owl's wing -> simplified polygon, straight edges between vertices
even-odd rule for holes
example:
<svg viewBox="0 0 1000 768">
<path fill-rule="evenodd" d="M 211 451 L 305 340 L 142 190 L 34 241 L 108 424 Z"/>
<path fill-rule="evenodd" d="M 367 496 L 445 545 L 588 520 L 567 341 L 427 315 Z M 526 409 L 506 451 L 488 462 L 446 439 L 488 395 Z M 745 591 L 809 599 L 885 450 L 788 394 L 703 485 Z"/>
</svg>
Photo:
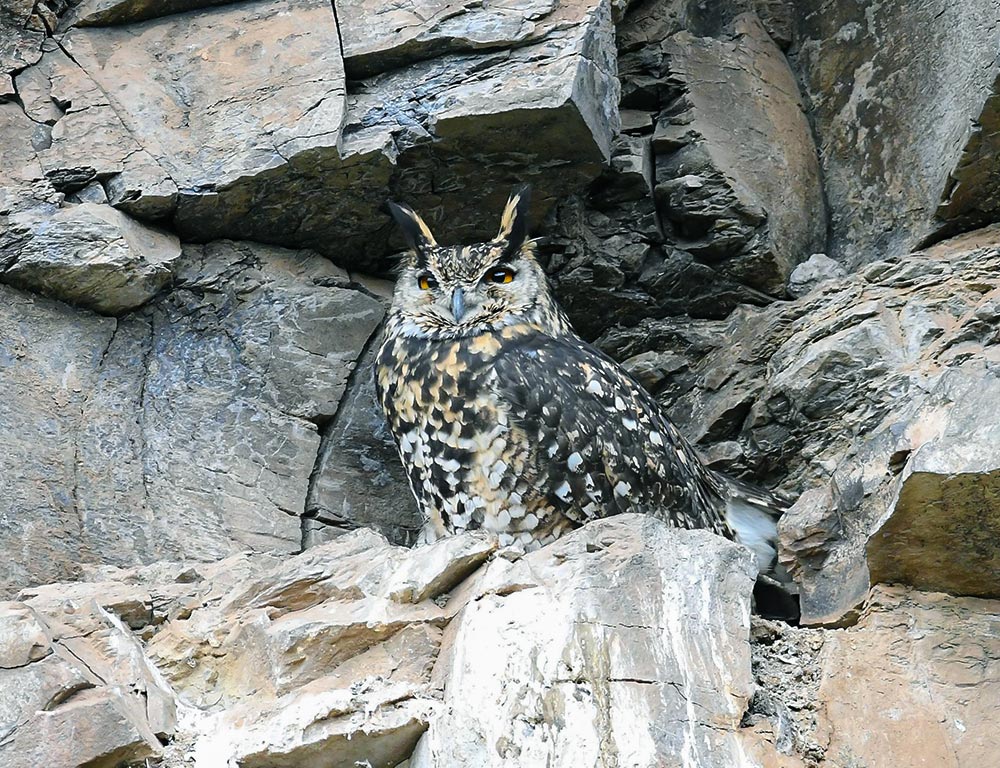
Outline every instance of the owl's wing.
<svg viewBox="0 0 1000 768">
<path fill-rule="evenodd" d="M 554 508 L 578 523 L 620 512 L 652 513 L 679 527 L 705 527 L 724 534 L 725 524 L 720 513 L 721 495 L 718 478 L 702 466 L 692 448 L 667 419 L 655 399 L 613 361 L 575 336 L 549 337 L 541 334 L 511 341 L 495 359 L 495 385 L 499 398 L 508 406 L 510 419 L 530 446 L 529 466 L 534 484 Z"/>
</svg>

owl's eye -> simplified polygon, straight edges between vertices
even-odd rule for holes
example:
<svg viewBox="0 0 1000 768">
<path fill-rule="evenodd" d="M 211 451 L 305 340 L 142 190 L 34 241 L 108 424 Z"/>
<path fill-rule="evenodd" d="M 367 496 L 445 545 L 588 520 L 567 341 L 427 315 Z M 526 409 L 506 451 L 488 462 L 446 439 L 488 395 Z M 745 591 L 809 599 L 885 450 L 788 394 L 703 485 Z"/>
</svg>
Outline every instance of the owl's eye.
<svg viewBox="0 0 1000 768">
<path fill-rule="evenodd" d="M 422 290 L 428 290 L 437 286 L 437 281 L 428 273 L 424 273 L 417 277 L 418 286 Z"/>
<path fill-rule="evenodd" d="M 486 280 L 492 283 L 503 284 L 512 282 L 515 276 L 515 272 L 510 269 L 501 267 L 489 271 L 486 275 Z"/>
</svg>

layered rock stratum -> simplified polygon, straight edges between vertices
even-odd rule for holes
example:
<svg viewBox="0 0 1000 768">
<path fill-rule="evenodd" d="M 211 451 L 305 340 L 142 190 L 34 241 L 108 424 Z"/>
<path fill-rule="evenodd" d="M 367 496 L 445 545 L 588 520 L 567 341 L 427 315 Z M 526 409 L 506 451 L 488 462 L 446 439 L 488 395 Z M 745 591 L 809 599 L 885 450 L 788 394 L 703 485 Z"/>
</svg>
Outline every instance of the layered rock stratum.
<svg viewBox="0 0 1000 768">
<path fill-rule="evenodd" d="M 866 768 L 985 768 L 1000 747 L 1000 248 L 997 0 L 791 3 L 784 0 L 529 0 L 525 2 L 209 0 L 5 0 L 0 9 L 0 598 L 0 766 L 213 768 L 535 766 Z M 752 617 L 750 553 L 722 539 L 632 516 L 599 521 L 525 557 L 478 533 L 411 549 L 421 524 L 373 396 L 369 360 L 391 290 L 393 257 L 403 245 L 383 205 L 388 198 L 410 202 L 448 243 L 490 237 L 511 187 L 534 185 L 533 219 L 546 271 L 576 327 L 648 387 L 714 468 L 766 485 L 792 504 L 781 524 L 781 557 L 801 589 L 801 627 Z"/>
</svg>

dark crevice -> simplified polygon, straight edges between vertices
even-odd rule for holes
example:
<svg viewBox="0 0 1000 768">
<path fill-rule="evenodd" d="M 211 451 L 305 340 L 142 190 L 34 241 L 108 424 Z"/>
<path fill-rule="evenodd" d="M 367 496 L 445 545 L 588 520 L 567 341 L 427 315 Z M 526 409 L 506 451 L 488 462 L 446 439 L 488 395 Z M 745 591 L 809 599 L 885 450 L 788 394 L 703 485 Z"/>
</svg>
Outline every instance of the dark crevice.
<svg viewBox="0 0 1000 768">
<path fill-rule="evenodd" d="M 320 442 L 307 488 L 305 508 L 301 516 L 301 538 L 300 545 L 302 550 L 306 549 L 308 533 L 306 520 L 317 520 L 320 516 L 320 511 L 314 504 L 316 482 L 322 470 L 322 465 L 334 435 L 341 420 L 347 403 L 359 384 L 359 377 L 372 375 L 370 368 L 362 363 L 380 340 L 382 335 L 383 323 L 379 323 L 359 351 L 355 359 L 355 365 L 348 377 L 335 413 L 325 418 L 325 423 L 321 425 L 315 421 L 320 428 Z"/>
<path fill-rule="evenodd" d="M 331 7 L 334 23 L 337 31 L 338 45 L 342 66 L 346 69 L 346 63 L 344 50 L 342 28 L 339 19 L 336 0 L 331 0 Z"/>
</svg>

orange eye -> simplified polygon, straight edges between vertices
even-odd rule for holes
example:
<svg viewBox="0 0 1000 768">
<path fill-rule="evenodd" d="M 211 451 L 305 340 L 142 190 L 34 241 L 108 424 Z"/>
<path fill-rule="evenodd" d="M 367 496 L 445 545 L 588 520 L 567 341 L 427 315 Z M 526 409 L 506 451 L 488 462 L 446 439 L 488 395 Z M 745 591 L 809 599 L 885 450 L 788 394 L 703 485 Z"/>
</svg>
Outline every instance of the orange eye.
<svg viewBox="0 0 1000 768">
<path fill-rule="evenodd" d="M 436 281 L 429 273 L 424 273 L 418 277 L 418 285 L 421 290 L 428 290 L 438 285 Z"/>
<path fill-rule="evenodd" d="M 487 273 L 486 278 L 488 282 L 501 284 L 510 283 L 514 279 L 515 275 L 514 271 L 507 268 L 496 268 Z"/>
</svg>

